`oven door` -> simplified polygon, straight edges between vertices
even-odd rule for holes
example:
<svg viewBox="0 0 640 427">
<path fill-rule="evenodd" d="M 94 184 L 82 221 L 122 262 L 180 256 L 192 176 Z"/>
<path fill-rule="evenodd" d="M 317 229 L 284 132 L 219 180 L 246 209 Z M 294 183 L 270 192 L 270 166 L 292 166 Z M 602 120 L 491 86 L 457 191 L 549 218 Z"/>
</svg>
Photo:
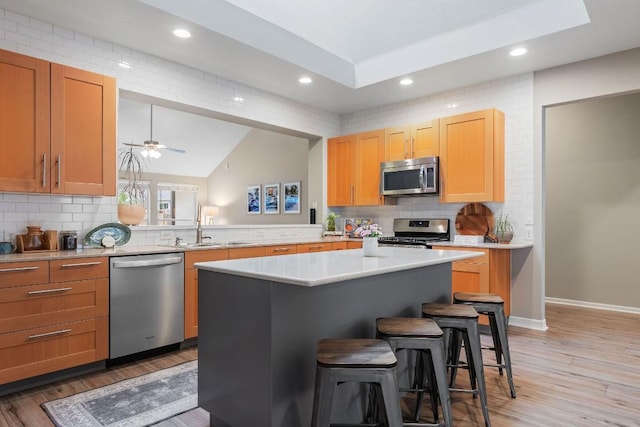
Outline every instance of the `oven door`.
<svg viewBox="0 0 640 427">
<path fill-rule="evenodd" d="M 385 196 L 403 196 L 433 194 L 437 194 L 438 190 L 437 184 L 438 178 L 438 165 L 437 158 L 431 157 L 430 158 L 412 159 L 394 162 L 385 162 L 381 163 L 380 189 L 381 194 Z"/>
</svg>

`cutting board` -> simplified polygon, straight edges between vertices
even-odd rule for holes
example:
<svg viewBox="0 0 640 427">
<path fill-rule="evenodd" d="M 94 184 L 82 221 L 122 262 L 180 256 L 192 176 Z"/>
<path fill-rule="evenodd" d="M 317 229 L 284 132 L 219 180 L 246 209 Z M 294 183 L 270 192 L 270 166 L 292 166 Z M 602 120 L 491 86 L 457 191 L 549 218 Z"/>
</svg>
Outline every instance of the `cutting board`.
<svg viewBox="0 0 640 427">
<path fill-rule="evenodd" d="M 488 207 L 481 203 L 471 203 L 464 206 L 457 214 L 455 224 L 457 234 L 464 235 L 486 235 L 492 231 L 494 226 L 494 221 L 492 211 Z"/>
</svg>

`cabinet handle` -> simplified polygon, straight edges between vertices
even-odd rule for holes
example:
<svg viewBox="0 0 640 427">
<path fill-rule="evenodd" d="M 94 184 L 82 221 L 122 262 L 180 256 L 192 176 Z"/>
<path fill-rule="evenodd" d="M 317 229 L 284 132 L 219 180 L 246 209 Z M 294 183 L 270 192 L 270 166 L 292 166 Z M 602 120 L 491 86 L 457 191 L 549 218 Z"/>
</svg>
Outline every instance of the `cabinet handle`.
<svg viewBox="0 0 640 427">
<path fill-rule="evenodd" d="M 404 158 L 407 159 L 408 157 L 408 152 L 407 147 L 408 143 L 408 139 L 405 139 L 404 148 Z"/>
<path fill-rule="evenodd" d="M 287 252 L 291 250 L 291 248 L 283 247 L 281 248 L 276 248 L 275 247 L 274 252 Z"/>
<path fill-rule="evenodd" d="M 70 264 L 63 264 L 62 263 L 61 268 L 69 268 L 82 267 L 89 266 L 100 265 L 101 264 L 100 260 L 95 262 L 76 263 Z"/>
<path fill-rule="evenodd" d="M 31 335 L 27 338 L 30 340 L 47 337 L 57 335 L 64 334 L 72 331 L 70 330 L 72 329 L 62 329 L 64 330 L 60 330 L 46 333 Z"/>
<path fill-rule="evenodd" d="M 444 197 L 444 180 L 442 177 L 440 180 L 440 201 L 443 201 Z"/>
<path fill-rule="evenodd" d="M 66 287 L 64 288 L 48 289 L 44 290 L 30 291 L 26 294 L 29 295 L 35 295 L 52 293 L 57 292 L 62 292 L 71 290 L 74 289 L 70 287 Z"/>
<path fill-rule="evenodd" d="M 57 180 L 56 185 L 59 189 L 61 185 L 61 157 L 59 154 L 56 159 L 57 169 Z"/>
<path fill-rule="evenodd" d="M 44 153 L 42 157 L 42 186 L 43 188 L 46 187 L 46 153 Z"/>
<path fill-rule="evenodd" d="M 19 272 L 36 270 L 40 267 L 33 266 L 31 267 L 21 267 L 4 269 L 0 269 L 0 273 L 17 272 Z"/>
<path fill-rule="evenodd" d="M 314 246 L 310 246 L 309 249 L 311 250 L 315 250 L 324 248 L 324 245 L 316 245 Z"/>
<path fill-rule="evenodd" d="M 415 154 L 414 150 L 415 146 L 415 138 L 412 138 L 411 143 L 411 158 L 415 158 Z"/>
</svg>

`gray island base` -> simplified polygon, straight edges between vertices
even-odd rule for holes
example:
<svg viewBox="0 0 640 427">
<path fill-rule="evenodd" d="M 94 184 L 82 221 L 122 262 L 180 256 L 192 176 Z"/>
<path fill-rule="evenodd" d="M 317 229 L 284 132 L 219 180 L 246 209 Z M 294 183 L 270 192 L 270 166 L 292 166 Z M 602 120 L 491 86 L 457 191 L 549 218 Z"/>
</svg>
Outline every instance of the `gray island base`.
<svg viewBox="0 0 640 427">
<path fill-rule="evenodd" d="M 211 414 L 211 426 L 247 427 L 252 426 L 309 427 L 311 419 L 315 376 L 317 341 L 323 338 L 370 338 L 375 336 L 375 318 L 389 316 L 420 316 L 422 302 L 449 302 L 451 297 L 451 261 L 477 256 L 474 252 L 395 248 L 381 248 L 381 256 L 376 258 L 362 257 L 362 250 L 355 250 L 258 258 L 197 264 L 199 288 L 199 358 L 198 404 Z M 335 397 L 332 422 L 360 422 L 364 403 L 358 396 L 356 385 L 346 384 L 338 387 Z"/>
</svg>

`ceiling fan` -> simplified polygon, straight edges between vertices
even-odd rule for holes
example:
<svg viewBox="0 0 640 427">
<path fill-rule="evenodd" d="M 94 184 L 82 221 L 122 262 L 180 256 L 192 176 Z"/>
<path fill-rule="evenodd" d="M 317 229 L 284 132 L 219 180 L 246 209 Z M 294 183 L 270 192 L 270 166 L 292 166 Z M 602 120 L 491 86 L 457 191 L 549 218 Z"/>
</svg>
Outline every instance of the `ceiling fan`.
<svg viewBox="0 0 640 427">
<path fill-rule="evenodd" d="M 127 143 L 123 143 L 124 145 L 134 147 L 142 147 L 140 153 L 144 158 L 149 157 L 153 159 L 159 158 L 162 154 L 160 150 L 167 150 L 179 153 L 186 153 L 185 149 L 174 148 L 161 144 L 157 141 L 153 140 L 153 103 L 150 106 L 150 139 L 145 141 L 141 144 Z"/>
</svg>

